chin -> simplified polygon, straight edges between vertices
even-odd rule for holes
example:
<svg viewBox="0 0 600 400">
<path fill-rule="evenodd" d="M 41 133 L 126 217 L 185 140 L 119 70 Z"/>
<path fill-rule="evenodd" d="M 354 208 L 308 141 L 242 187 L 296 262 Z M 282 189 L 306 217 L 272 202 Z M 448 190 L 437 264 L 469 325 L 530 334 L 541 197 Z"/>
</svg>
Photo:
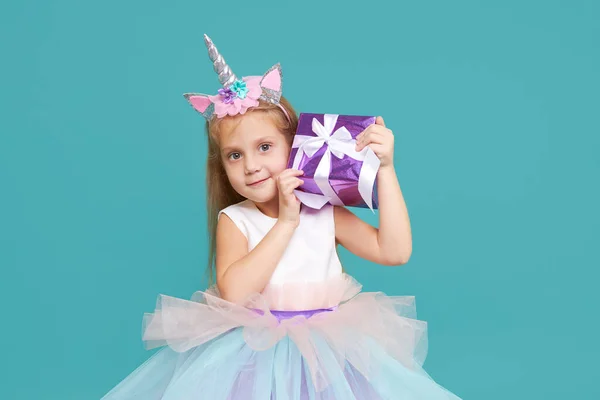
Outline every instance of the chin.
<svg viewBox="0 0 600 400">
<path fill-rule="evenodd" d="M 255 203 L 266 203 L 274 199 L 275 195 L 274 194 L 270 195 L 263 195 L 265 196 L 258 195 L 254 193 L 251 193 L 247 195 L 249 196 L 244 196 L 248 199 L 254 202 Z"/>
<path fill-rule="evenodd" d="M 265 187 L 258 190 L 253 190 L 250 188 L 245 188 L 244 193 L 241 193 L 243 197 L 244 197 L 256 203 L 264 203 L 268 202 L 272 200 L 276 197 L 277 193 L 276 187 L 272 187 L 269 184 L 269 187 Z"/>
</svg>

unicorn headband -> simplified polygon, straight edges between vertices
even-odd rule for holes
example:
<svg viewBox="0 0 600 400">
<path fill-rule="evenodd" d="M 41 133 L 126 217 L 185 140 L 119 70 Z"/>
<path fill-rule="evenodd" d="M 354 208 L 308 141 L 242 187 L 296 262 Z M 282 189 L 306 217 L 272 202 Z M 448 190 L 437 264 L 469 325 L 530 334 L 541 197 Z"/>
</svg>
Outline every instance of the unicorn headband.
<svg viewBox="0 0 600 400">
<path fill-rule="evenodd" d="M 279 62 L 273 66 L 263 76 L 249 76 L 238 79 L 217 49 L 210 38 L 205 34 L 204 39 L 208 52 L 209 57 L 213 63 L 214 70 L 218 75 L 219 81 L 224 87 L 218 90 L 218 94 L 213 96 L 199 93 L 185 93 L 184 96 L 194 109 L 208 120 L 215 114 L 219 118 L 245 113 L 248 109 L 259 105 L 259 99 L 267 101 L 278 106 L 290 121 L 288 113 L 280 103 L 282 91 L 282 74 Z"/>
</svg>

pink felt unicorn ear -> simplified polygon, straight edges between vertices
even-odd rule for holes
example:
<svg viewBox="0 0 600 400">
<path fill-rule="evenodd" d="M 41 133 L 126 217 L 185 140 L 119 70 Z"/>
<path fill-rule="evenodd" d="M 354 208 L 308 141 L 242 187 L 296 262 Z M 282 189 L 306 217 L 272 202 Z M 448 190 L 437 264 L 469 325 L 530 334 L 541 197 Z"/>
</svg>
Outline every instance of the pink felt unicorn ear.
<svg viewBox="0 0 600 400">
<path fill-rule="evenodd" d="M 268 101 L 275 104 L 279 104 L 282 92 L 282 76 L 281 67 L 279 63 L 277 63 L 268 70 L 263 76 L 260 82 L 260 85 L 264 93 L 261 95 L 261 99 Z"/>
<path fill-rule="evenodd" d="M 200 113 L 205 119 L 209 120 L 212 116 L 214 112 L 214 105 L 210 99 L 208 95 L 201 94 L 197 93 L 185 93 L 184 96 L 194 109 Z"/>
</svg>

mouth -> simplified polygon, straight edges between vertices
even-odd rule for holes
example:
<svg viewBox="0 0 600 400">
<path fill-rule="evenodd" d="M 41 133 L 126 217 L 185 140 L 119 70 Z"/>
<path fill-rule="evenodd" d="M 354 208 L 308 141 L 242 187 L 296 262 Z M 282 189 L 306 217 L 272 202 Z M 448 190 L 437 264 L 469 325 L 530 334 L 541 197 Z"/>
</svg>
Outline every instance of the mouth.
<svg viewBox="0 0 600 400">
<path fill-rule="evenodd" d="M 270 178 L 264 178 L 264 179 L 254 182 L 250 184 L 247 185 L 249 186 L 257 186 L 261 184 Z"/>
</svg>

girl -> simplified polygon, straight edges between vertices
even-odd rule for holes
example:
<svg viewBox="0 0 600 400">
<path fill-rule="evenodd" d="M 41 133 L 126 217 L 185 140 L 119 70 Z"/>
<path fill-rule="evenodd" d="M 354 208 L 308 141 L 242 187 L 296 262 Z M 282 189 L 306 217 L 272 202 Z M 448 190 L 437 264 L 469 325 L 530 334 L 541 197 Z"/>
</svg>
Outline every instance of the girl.
<svg viewBox="0 0 600 400">
<path fill-rule="evenodd" d="M 344 207 L 327 205 L 318 210 L 305 207 L 293 192 L 303 184 L 302 171 L 286 168 L 298 120 L 292 106 L 281 95 L 281 72 L 278 64 L 261 77 L 245 77 L 240 80 L 233 74 L 209 38 L 204 35 L 210 56 L 223 87 L 216 96 L 186 94 L 187 101 L 207 119 L 209 156 L 207 175 L 211 244 L 210 263 L 216 265 L 212 276 L 217 281 L 205 292 L 196 292 L 190 301 L 160 294 L 155 312 L 144 316 L 143 338 L 148 348 L 164 346 L 106 395 L 103 399 L 208 399 L 294 399 L 459 399 L 434 381 L 422 368 L 427 351 L 427 322 L 417 320 L 413 296 L 388 297 L 380 293 L 363 293 L 359 283 L 343 272 L 336 250 L 337 243 L 360 257 L 383 265 L 403 265 L 411 255 L 411 237 L 409 219 L 393 165 L 393 135 L 380 117 L 357 137 L 356 152 L 369 146 L 379 158 L 378 186 L 380 225 L 377 229 L 362 221 Z"/>
</svg>

